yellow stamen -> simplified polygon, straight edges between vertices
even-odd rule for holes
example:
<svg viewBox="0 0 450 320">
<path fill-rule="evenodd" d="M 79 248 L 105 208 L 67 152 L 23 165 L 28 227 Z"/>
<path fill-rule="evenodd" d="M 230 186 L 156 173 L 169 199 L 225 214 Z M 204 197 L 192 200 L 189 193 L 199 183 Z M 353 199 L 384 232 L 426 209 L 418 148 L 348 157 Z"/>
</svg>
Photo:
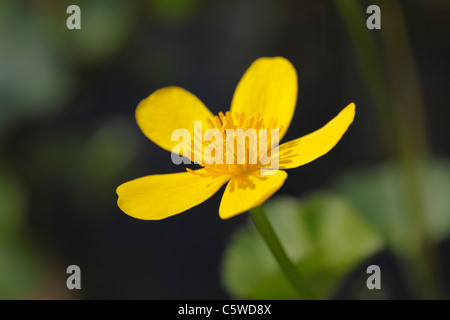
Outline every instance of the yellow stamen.
<svg viewBox="0 0 450 320">
<path fill-rule="evenodd" d="M 258 114 L 247 116 L 244 112 L 231 114 L 229 111 L 225 113 L 221 112 L 212 119 L 207 119 L 207 129 L 219 129 L 222 134 L 222 141 L 216 141 L 217 137 L 211 141 L 205 141 L 201 140 L 204 133 L 195 132 L 194 139 L 202 142 L 197 145 L 202 146 L 203 150 L 195 149 L 195 154 L 202 152 L 210 145 L 214 146 L 211 153 L 211 158 L 218 154 L 219 148 L 222 147 L 222 159 L 204 159 L 210 155 L 203 154 L 203 161 L 199 164 L 206 169 L 203 173 L 197 173 L 189 169 L 186 170 L 193 174 L 198 174 L 202 176 L 231 175 L 243 175 L 267 166 L 267 164 L 260 163 L 260 157 L 264 152 L 270 157 L 271 151 L 277 141 L 272 141 L 271 134 L 271 130 L 276 129 L 281 130 L 281 127 L 275 127 L 277 123 L 277 119 L 271 118 L 266 121 Z M 234 150 L 227 150 L 227 129 L 237 130 L 241 128 L 244 134 L 242 139 L 238 139 L 238 134 L 233 137 L 229 137 L 228 143 L 233 142 Z M 260 130 L 267 130 L 266 134 L 267 140 L 265 144 L 260 142 Z M 245 136 L 245 132 L 252 132 L 248 134 L 253 138 Z M 261 145 L 265 146 L 265 150 L 259 150 Z M 233 159 L 233 163 L 227 163 L 227 160 Z M 256 157 L 256 163 L 250 163 L 250 160 L 255 161 Z M 241 152 L 242 149 L 246 152 L 242 155 Z M 250 156 L 252 153 L 255 157 Z"/>
</svg>

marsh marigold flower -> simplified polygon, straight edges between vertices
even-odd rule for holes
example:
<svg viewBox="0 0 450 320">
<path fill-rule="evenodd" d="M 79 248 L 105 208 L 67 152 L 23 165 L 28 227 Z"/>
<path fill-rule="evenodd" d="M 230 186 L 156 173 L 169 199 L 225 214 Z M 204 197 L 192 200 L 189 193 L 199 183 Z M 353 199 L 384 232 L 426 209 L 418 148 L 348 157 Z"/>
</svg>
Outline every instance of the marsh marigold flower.
<svg viewBox="0 0 450 320">
<path fill-rule="evenodd" d="M 122 211 L 133 217 L 148 220 L 159 220 L 185 211 L 207 200 L 225 184 L 227 184 L 219 208 L 219 214 L 222 219 L 226 219 L 249 210 L 263 203 L 282 186 L 288 174 L 282 169 L 291 169 L 308 163 L 325 154 L 335 146 L 354 119 L 355 106 L 352 102 L 333 119 L 323 127 L 303 137 L 281 144 L 274 144 L 269 133 L 267 146 L 268 150 L 259 150 L 251 163 L 249 154 L 255 149 L 255 141 L 241 144 L 247 153 L 238 159 L 235 154 L 231 155 L 236 160 L 232 163 L 225 161 L 213 162 L 205 156 L 202 161 L 197 161 L 203 168 L 180 173 L 153 175 L 140 178 L 124 183 L 117 188 L 118 204 Z M 212 145 L 217 147 L 218 143 L 227 140 L 227 130 L 254 130 L 258 139 L 262 139 L 259 133 L 265 130 L 276 130 L 279 134 L 277 140 L 281 140 L 289 126 L 295 109 L 297 97 L 297 75 L 294 67 L 289 61 L 281 57 L 257 59 L 244 74 L 237 87 L 232 99 L 230 111 L 214 116 L 195 95 L 179 87 L 170 87 L 159 89 L 140 102 L 136 110 L 136 120 L 143 133 L 156 144 L 169 151 L 182 155 L 190 160 L 202 159 L 202 154 Z M 180 129 L 189 133 L 191 138 L 186 148 L 180 148 L 180 142 L 172 139 L 173 132 Z M 272 157 L 277 157 L 277 167 L 273 168 L 261 159 L 262 151 L 269 151 Z M 213 129 L 219 132 L 219 138 L 202 141 L 203 129 Z M 224 148 L 219 160 L 230 156 L 230 151 Z M 202 123 L 200 132 L 196 132 L 194 123 Z M 217 148 L 211 152 L 211 147 L 208 154 L 217 156 Z M 261 169 L 274 170 L 267 174 Z"/>
</svg>

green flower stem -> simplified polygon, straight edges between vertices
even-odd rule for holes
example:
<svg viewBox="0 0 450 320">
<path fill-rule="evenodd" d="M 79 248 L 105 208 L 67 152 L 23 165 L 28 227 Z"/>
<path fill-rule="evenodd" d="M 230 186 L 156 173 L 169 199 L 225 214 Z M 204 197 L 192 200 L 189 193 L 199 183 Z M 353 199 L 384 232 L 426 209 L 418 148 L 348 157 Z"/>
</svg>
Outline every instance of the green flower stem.
<svg viewBox="0 0 450 320">
<path fill-rule="evenodd" d="M 299 272 L 295 264 L 290 260 L 281 244 L 270 223 L 262 206 L 262 204 L 250 211 L 251 216 L 260 234 L 269 248 L 274 257 L 277 261 L 281 269 L 290 283 L 297 292 L 300 298 L 310 300 L 319 299 L 313 290 Z"/>
</svg>

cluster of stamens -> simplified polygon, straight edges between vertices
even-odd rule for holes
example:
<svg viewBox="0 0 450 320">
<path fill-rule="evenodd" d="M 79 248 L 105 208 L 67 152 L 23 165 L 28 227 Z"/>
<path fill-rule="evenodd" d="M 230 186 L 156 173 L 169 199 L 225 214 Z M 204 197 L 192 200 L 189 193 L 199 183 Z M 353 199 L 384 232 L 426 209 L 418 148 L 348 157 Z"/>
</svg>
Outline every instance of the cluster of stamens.
<svg viewBox="0 0 450 320">
<path fill-rule="evenodd" d="M 277 127 L 277 119 L 271 118 L 267 124 L 259 114 L 248 116 L 244 113 L 234 113 L 228 112 L 224 113 L 220 112 L 216 117 L 207 119 L 207 128 L 199 127 L 194 127 L 194 136 L 191 142 L 192 147 L 191 159 L 205 168 L 204 172 L 195 174 L 207 176 L 220 175 L 226 174 L 233 175 L 241 175 L 268 166 L 268 157 L 270 158 L 273 149 L 279 142 L 279 133 L 282 127 Z M 190 172 L 194 173 L 194 171 L 187 169 Z"/>
</svg>

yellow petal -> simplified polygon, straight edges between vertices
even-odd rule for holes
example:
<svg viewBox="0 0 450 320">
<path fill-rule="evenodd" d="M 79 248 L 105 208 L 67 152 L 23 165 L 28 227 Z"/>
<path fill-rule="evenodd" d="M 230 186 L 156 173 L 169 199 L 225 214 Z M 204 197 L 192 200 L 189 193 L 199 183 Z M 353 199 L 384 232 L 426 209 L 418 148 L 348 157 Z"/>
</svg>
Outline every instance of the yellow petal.
<svg viewBox="0 0 450 320">
<path fill-rule="evenodd" d="M 310 162 L 325 154 L 333 148 L 341 138 L 353 121 L 355 113 L 355 104 L 351 103 L 345 108 L 334 118 L 323 127 L 305 136 L 285 143 L 279 146 L 279 168 L 282 169 L 294 168 Z"/>
<path fill-rule="evenodd" d="M 204 177 L 188 172 L 157 175 L 152 175 L 140 178 L 124 183 L 117 188 L 118 200 L 118 205 L 123 212 L 135 218 L 146 220 L 159 220 L 182 212 L 203 202 L 209 198 L 222 187 L 221 186 L 227 182 L 229 178 L 225 176 L 208 177 Z M 199 173 L 204 172 L 204 169 L 193 171 Z"/>
<path fill-rule="evenodd" d="M 180 142 L 171 140 L 172 134 L 175 129 L 187 129 L 193 138 L 194 136 L 194 121 L 201 121 L 206 125 L 208 117 L 212 119 L 213 115 L 208 109 L 195 95 L 180 87 L 168 87 L 157 90 L 148 97 L 140 102 L 136 110 L 136 119 L 139 126 L 142 131 L 148 138 L 161 147 L 170 151 Z"/>
<path fill-rule="evenodd" d="M 260 58 L 253 62 L 241 79 L 235 91 L 231 106 L 231 113 L 244 113 L 249 116 L 256 115 L 258 112 L 267 125 L 271 118 L 276 118 L 278 126 L 282 126 L 279 138 L 281 140 L 288 128 L 295 110 L 297 98 L 297 75 L 294 67 L 287 59 L 280 57 L 272 58 Z"/>
<path fill-rule="evenodd" d="M 233 177 L 228 184 L 222 198 L 219 210 L 219 214 L 222 219 L 227 219 L 241 213 L 249 210 L 263 203 L 282 186 L 287 176 L 286 172 L 279 170 L 274 175 L 261 175 L 259 169 L 250 174 L 241 176 Z"/>
</svg>

